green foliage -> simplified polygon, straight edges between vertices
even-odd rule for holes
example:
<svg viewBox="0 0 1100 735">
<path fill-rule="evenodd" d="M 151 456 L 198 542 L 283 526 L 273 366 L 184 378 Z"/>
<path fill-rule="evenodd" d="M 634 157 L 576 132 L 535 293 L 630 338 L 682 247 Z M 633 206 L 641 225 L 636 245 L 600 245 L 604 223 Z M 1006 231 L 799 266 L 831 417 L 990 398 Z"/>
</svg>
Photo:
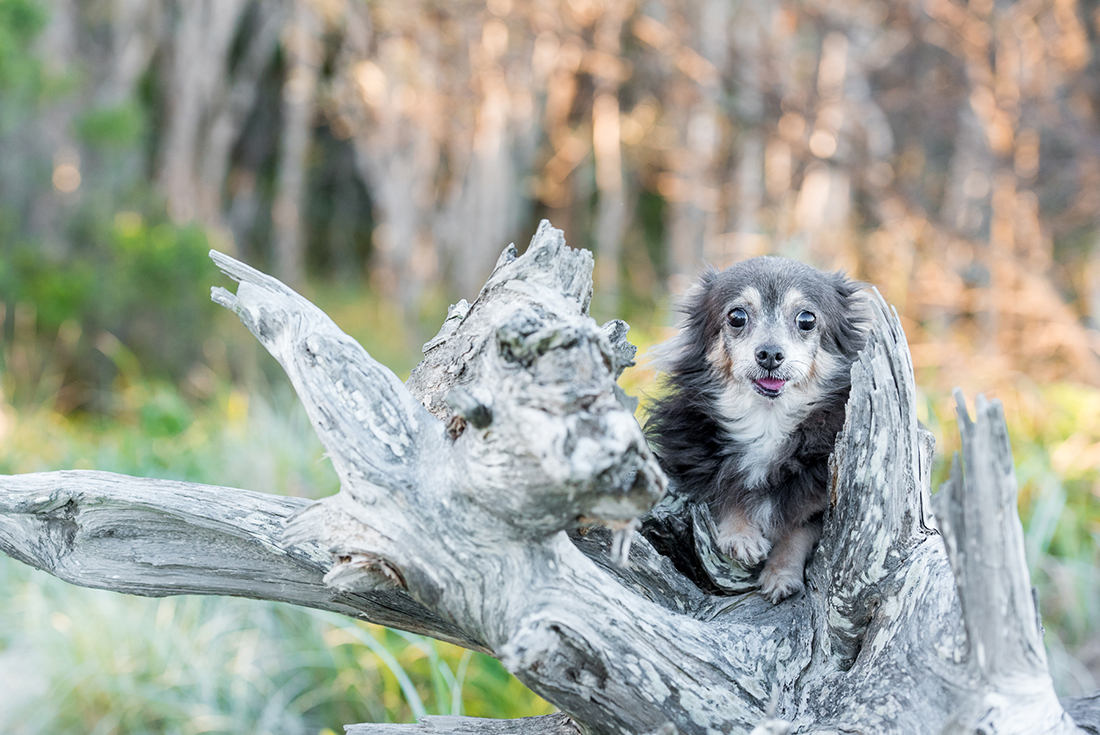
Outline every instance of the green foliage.
<svg viewBox="0 0 1100 735">
<path fill-rule="evenodd" d="M 37 85 L 40 79 L 41 66 L 33 55 L 33 43 L 46 24 L 47 16 L 45 9 L 38 3 L 33 0 L 0 0 L 0 93 L 12 90 L 17 90 Z"/>
<path fill-rule="evenodd" d="M 146 121 L 145 112 L 136 100 L 130 100 L 115 106 L 98 108 L 87 111 L 75 121 L 76 132 L 82 141 L 90 146 L 119 148 L 131 146 L 141 142 L 145 131 Z"/>
<path fill-rule="evenodd" d="M 1100 597 L 1100 390 L 1080 385 L 1057 384 L 1043 387 L 1036 396 L 1017 398 L 1009 419 L 1020 492 L 1020 507 L 1026 530 L 1026 548 L 1033 581 L 1039 590 L 1047 643 L 1056 680 L 1062 690 L 1090 694 L 1099 684 L 1081 664 L 1100 635 L 1100 612 L 1095 603 Z"/>
<path fill-rule="evenodd" d="M 143 366 L 151 366 L 173 376 L 190 364 L 186 354 L 195 355 L 217 308 L 208 300 L 212 272 L 207 254 L 209 247 L 204 231 L 196 226 L 176 226 L 165 221 L 149 222 L 135 212 L 123 212 L 115 217 L 113 225 L 96 244 L 101 287 L 109 289 L 97 316 L 108 330 L 116 335 L 134 351 Z"/>
<path fill-rule="evenodd" d="M 48 22 L 48 5 L 38 0 L 0 0 L 0 136 L 18 129 L 42 102 L 62 96 L 73 90 L 77 78 L 51 67 L 50 60 L 41 58 L 36 42 Z M 24 151 L 15 151 L 17 157 Z"/>
<path fill-rule="evenodd" d="M 140 407 L 140 423 L 146 435 L 154 438 L 175 436 L 181 433 L 192 423 L 194 416 L 190 406 L 175 390 L 157 390 L 148 402 L 143 402 Z"/>
<path fill-rule="evenodd" d="M 4 302 L 11 306 L 18 303 L 28 305 L 35 310 L 41 328 L 54 332 L 66 321 L 77 319 L 84 313 L 95 292 L 96 271 L 89 263 L 79 261 L 67 263 L 60 267 L 55 267 L 37 249 L 26 247 L 16 250 L 6 262 L 0 260 L 0 289 Z"/>
<path fill-rule="evenodd" d="M 108 410 L 104 397 L 126 361 L 152 377 L 180 381 L 193 366 L 216 310 L 207 297 L 211 275 L 206 234 L 200 227 L 168 222 L 164 205 L 149 195 L 143 165 L 149 114 L 136 95 L 110 106 L 88 108 L 94 80 L 74 65 L 68 67 L 43 55 L 40 39 L 52 8 L 41 0 L 0 0 L 0 150 L 5 150 L 0 170 L 0 345 L 0 366 L 9 399 L 23 405 L 55 392 L 69 406 Z M 68 127 L 49 126 L 42 136 L 34 128 L 53 116 Z M 66 165 L 67 183 L 58 184 L 58 166 Z"/>
<path fill-rule="evenodd" d="M 154 377 L 181 378 L 201 353 L 202 342 L 207 337 L 218 308 L 209 302 L 208 287 L 215 274 L 207 257 L 208 245 L 204 231 L 194 226 L 177 226 L 164 221 L 149 221 L 136 212 L 121 212 L 108 225 L 84 227 L 83 247 L 71 257 L 57 261 L 31 245 L 0 250 L 0 303 L 13 312 L 20 308 L 33 317 L 35 339 L 47 343 L 54 341 L 64 325 L 73 324 L 81 336 L 69 352 L 54 357 L 63 363 L 55 367 L 86 396 L 105 388 L 121 371 L 120 359 Z M 24 386 L 17 386 L 11 393 L 16 400 L 28 395 Z M 0 352 L 0 367 L 12 356 Z M 103 359 L 104 355 L 115 364 L 113 370 Z"/>
<path fill-rule="evenodd" d="M 5 632 L 0 647 L 0 683 L 6 690 L 0 705 L 0 729 L 13 735 L 124 734 L 150 733 L 303 734 L 327 730 L 342 732 L 342 725 L 367 721 L 410 721 L 415 715 L 477 712 L 502 718 L 550 710 L 489 658 L 420 637 L 356 623 L 337 616 L 280 604 L 222 598 L 185 597 L 150 600 L 73 587 L 2 558 L 0 576 L 7 594 L 0 602 L 0 621 Z"/>
</svg>

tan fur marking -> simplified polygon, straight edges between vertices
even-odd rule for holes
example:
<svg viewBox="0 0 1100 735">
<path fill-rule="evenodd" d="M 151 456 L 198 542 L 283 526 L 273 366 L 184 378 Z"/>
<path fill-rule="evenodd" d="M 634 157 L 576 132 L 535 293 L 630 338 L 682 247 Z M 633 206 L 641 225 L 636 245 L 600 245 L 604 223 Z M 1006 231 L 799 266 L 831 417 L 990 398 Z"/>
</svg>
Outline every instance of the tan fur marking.
<svg viewBox="0 0 1100 735">
<path fill-rule="evenodd" d="M 748 286 L 731 302 L 731 306 L 740 305 L 748 306 L 750 311 L 758 315 L 762 307 L 763 299 L 759 290 L 752 286 Z"/>
<path fill-rule="evenodd" d="M 804 585 L 803 577 L 805 564 L 820 534 L 818 525 L 802 525 L 779 538 L 760 575 L 761 592 L 774 603 L 803 589 Z"/>
<path fill-rule="evenodd" d="M 744 513 L 741 508 L 735 508 L 719 521 L 717 542 L 721 549 L 736 560 L 747 566 L 754 566 L 766 557 L 771 548 L 771 544 L 757 526 Z"/>
<path fill-rule="evenodd" d="M 733 362 L 724 345 L 724 341 L 720 335 L 707 354 L 707 360 L 714 370 L 728 379 L 732 378 Z"/>
<path fill-rule="evenodd" d="M 784 296 L 781 306 L 782 314 L 794 316 L 795 310 L 802 306 L 805 302 L 805 298 L 802 292 L 792 287 Z"/>
</svg>

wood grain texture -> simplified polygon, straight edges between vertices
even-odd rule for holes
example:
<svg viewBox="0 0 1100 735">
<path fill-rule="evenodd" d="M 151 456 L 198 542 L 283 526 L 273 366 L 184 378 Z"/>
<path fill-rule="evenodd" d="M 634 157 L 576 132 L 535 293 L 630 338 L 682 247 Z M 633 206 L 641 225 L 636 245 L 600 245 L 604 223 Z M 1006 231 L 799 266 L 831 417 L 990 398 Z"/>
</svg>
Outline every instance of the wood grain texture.
<svg viewBox="0 0 1100 735">
<path fill-rule="evenodd" d="M 1024 554 L 1024 534 L 1017 512 L 1017 490 L 1011 451 L 1001 403 L 976 396 L 976 416 L 972 421 L 961 392 L 956 391 L 958 422 L 962 440 L 962 461 L 955 455 L 950 479 L 941 486 L 939 511 L 961 604 L 968 645 L 966 663 L 969 676 L 962 688 L 959 707 L 943 731 L 947 733 L 967 733 L 971 731 L 1057 733 L 1080 731 L 1056 698 L 1042 641 L 1042 630 Z"/>
<path fill-rule="evenodd" d="M 434 734 L 459 735 L 581 735 L 581 731 L 567 715 L 553 714 L 512 720 L 494 720 L 481 718 L 449 716 L 427 716 L 415 724 L 363 724 L 348 726 L 345 735 L 430 735 Z"/>
<path fill-rule="evenodd" d="M 275 280 L 217 253 L 214 261 L 240 284 L 235 294 L 215 288 L 214 300 L 233 310 L 286 369 L 341 478 L 341 492 L 314 504 L 239 491 L 80 472 L 0 478 L 0 549 L 76 583 L 144 594 L 239 594 L 332 609 L 486 650 L 566 715 L 500 724 L 438 717 L 410 726 L 356 725 L 348 732 L 468 732 L 709 733 L 722 732 L 1026 733 L 1079 731 L 1050 688 L 1020 537 L 1011 460 L 999 406 L 979 401 L 977 420 L 962 422 L 966 476 L 957 468 L 934 517 L 929 493 L 932 438 L 917 425 L 912 365 L 897 315 L 874 293 L 870 341 L 855 365 L 847 419 L 831 463 L 831 501 L 821 542 L 807 568 L 807 590 L 775 606 L 757 594 L 754 571 L 742 569 L 718 552 L 709 515 L 669 489 L 615 380 L 634 355 L 621 321 L 599 326 L 588 317 L 592 256 L 566 247 L 560 233 L 543 223 L 524 256 L 507 248 L 475 302 L 455 305 L 406 387 L 312 305 Z M 1095 732 L 1097 700 L 1083 697 L 1065 705 Z"/>
<path fill-rule="evenodd" d="M 282 539 L 286 519 L 311 501 L 232 488 L 133 477 L 98 471 L 63 471 L 0 477 L 0 550 L 14 558 L 77 585 L 153 597 L 181 594 L 217 594 L 279 601 L 330 611 L 445 640 L 477 650 L 485 647 L 394 588 L 346 592 L 324 585 L 323 577 L 331 566 L 331 556 L 320 543 L 287 546 Z"/>
</svg>

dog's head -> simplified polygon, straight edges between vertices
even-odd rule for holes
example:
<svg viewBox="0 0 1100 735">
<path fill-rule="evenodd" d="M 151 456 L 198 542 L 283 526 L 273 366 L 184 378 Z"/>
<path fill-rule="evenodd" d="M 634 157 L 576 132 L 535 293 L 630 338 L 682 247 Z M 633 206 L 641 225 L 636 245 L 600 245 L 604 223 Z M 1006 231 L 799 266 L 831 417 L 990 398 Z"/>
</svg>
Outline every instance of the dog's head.
<svg viewBox="0 0 1100 735">
<path fill-rule="evenodd" d="M 776 257 L 757 257 L 739 263 L 723 271 L 708 270 L 685 303 L 686 325 L 674 342 L 669 366 L 672 372 L 704 369 L 731 389 L 764 402 L 778 401 L 787 397 L 809 401 L 846 372 L 864 342 L 865 312 L 860 284 L 839 273 L 826 273 L 795 261 Z"/>
</svg>

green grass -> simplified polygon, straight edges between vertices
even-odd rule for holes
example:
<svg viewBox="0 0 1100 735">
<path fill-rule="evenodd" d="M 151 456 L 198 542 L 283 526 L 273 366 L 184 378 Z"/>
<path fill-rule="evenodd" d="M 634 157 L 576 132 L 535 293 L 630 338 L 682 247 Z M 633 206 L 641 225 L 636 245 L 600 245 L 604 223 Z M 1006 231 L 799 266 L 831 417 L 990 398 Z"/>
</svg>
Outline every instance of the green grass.
<svg viewBox="0 0 1100 735">
<path fill-rule="evenodd" d="M 424 714 L 475 714 L 494 717 L 511 717 L 550 711 L 549 707 L 509 676 L 495 660 L 442 643 L 288 605 L 227 598 L 176 597 L 150 600 L 78 588 L 6 560 L 0 563 L 0 579 L 7 594 L 0 608 L 4 633 L 0 653 L 0 731 L 7 733 L 295 733 L 342 732 L 342 724 L 371 721 L 409 721 Z"/>
</svg>

